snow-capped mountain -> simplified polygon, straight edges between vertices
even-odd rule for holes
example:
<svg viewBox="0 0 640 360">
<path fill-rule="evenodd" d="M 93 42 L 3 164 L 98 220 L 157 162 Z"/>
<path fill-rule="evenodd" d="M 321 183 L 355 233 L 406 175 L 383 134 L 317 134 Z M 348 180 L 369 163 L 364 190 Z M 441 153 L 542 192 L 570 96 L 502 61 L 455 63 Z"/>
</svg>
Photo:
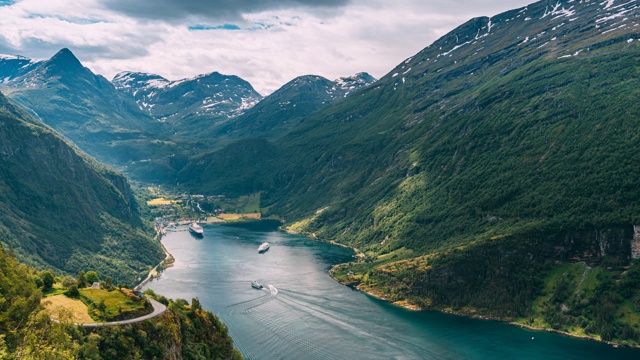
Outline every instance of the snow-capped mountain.
<svg viewBox="0 0 640 360">
<path fill-rule="evenodd" d="M 69 49 L 63 48 L 48 60 L 35 62 L 22 57 L 17 57 L 13 66 L 17 66 L 17 62 L 30 62 L 20 67 L 19 71 L 14 72 L 15 76 L 3 82 L 2 86 L 8 88 L 20 89 L 31 88 L 42 88 L 49 84 L 61 82 L 71 85 L 78 80 L 82 81 L 76 85 L 87 85 L 84 81 L 93 82 L 92 86 L 99 84 L 104 86 L 106 80 L 101 76 L 93 74 L 88 68 L 84 67 Z"/>
<path fill-rule="evenodd" d="M 505 67 L 503 73 L 507 73 L 542 56 L 560 61 L 575 57 L 589 56 L 588 53 L 616 44 L 625 44 L 630 46 L 640 38 L 638 34 L 640 3 L 636 0 L 627 1 L 619 0 L 558 0 L 554 1 L 541 1 L 491 17 L 481 17 L 472 19 L 447 34 L 414 56 L 408 59 L 386 75 L 383 79 L 393 81 L 397 89 L 413 80 L 428 76 L 436 72 L 442 77 L 447 76 L 478 75 L 477 71 L 488 65 L 505 60 L 512 59 L 509 65 Z"/>
<path fill-rule="evenodd" d="M 215 72 L 177 81 L 170 81 L 158 75 L 138 72 L 123 72 L 116 75 L 112 81 L 115 87 L 122 93 L 132 97 L 138 105 L 140 109 L 158 120 L 191 127 L 194 121 L 200 126 L 208 126 L 218 121 L 225 120 L 239 115 L 259 102 L 262 98 L 248 82 L 236 76 L 229 76 Z M 207 121 L 201 123 L 198 119 Z"/>
<path fill-rule="evenodd" d="M 264 99 L 254 107 L 221 128 L 217 133 L 237 138 L 246 137 L 279 136 L 296 125 L 304 117 L 336 101 L 344 98 L 352 94 L 359 89 L 374 83 L 377 80 L 367 73 L 362 72 L 352 76 L 342 77 L 334 81 L 315 75 L 307 75 L 298 77 L 289 82 Z"/>
<path fill-rule="evenodd" d="M 162 126 L 141 112 L 131 100 L 120 95 L 108 80 L 85 67 L 81 63 L 70 50 L 65 48 L 46 61 L 32 62 L 25 58 L 17 57 L 5 60 L 12 62 L 11 68 L 21 70 L 12 72 L 10 79 L 0 84 L 0 89 L 10 98 L 45 123 L 50 126 L 75 143 L 86 152 L 100 160 L 119 165 L 127 162 L 134 152 L 130 148 L 121 154 L 114 150 L 114 143 L 122 144 L 127 141 L 151 137 L 157 138 L 157 134 Z M 18 68 L 19 63 L 23 63 L 22 67 Z"/>
<path fill-rule="evenodd" d="M 0 84 L 5 83 L 15 78 L 23 75 L 29 72 L 42 63 L 42 61 L 33 60 L 22 56 L 16 55 L 12 55 L 0 54 Z"/>
<path fill-rule="evenodd" d="M 121 92 L 129 94 L 135 97 L 139 91 L 146 91 L 153 88 L 161 88 L 166 86 L 171 82 L 159 75 L 139 72 L 122 72 L 113 77 L 112 84 Z"/>
<path fill-rule="evenodd" d="M 365 72 L 361 72 L 354 75 L 346 77 L 340 77 L 334 81 L 340 89 L 345 90 L 345 97 L 349 95 L 352 92 L 362 87 L 370 85 L 378 81 L 374 77 L 369 74 Z"/>
</svg>

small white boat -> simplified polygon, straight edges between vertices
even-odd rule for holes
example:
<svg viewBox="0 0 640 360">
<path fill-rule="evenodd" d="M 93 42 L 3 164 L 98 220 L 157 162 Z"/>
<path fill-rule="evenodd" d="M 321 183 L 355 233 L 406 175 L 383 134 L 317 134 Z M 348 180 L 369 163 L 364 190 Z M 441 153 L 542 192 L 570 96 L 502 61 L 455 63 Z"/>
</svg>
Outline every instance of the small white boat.
<svg viewBox="0 0 640 360">
<path fill-rule="evenodd" d="M 201 226 L 195 222 L 194 222 L 189 225 L 189 231 L 194 234 L 198 236 L 203 236 L 204 231 L 203 230 L 202 226 Z"/>
<path fill-rule="evenodd" d="M 256 289 L 262 289 L 264 286 L 256 281 L 252 281 L 251 284 L 252 287 Z"/>
<path fill-rule="evenodd" d="M 258 253 L 263 253 L 267 251 L 268 251 L 270 246 L 268 242 L 263 242 L 258 249 Z"/>
</svg>

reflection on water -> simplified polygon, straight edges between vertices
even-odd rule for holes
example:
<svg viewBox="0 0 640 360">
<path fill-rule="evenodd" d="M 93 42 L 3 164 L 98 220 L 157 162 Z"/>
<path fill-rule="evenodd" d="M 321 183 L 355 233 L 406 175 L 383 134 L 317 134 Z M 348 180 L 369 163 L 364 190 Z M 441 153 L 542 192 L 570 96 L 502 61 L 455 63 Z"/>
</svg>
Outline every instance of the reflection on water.
<svg viewBox="0 0 640 360">
<path fill-rule="evenodd" d="M 205 226 L 205 238 L 195 238 L 184 232 L 169 233 L 162 241 L 176 259 L 175 265 L 164 272 L 161 279 L 146 286 L 167 297 L 188 299 L 199 297 L 203 307 L 216 313 L 228 326 L 236 347 L 249 359 L 552 359 L 640 359 L 640 350 L 618 349 L 592 342 L 572 339 L 554 334 L 533 332 L 496 322 L 477 320 L 430 312 L 412 312 L 375 299 L 334 282 L 326 273 L 333 264 L 349 261 L 353 255 L 352 250 L 274 231 L 276 223 L 258 223 L 247 226 Z M 264 240 L 271 244 L 270 251 L 258 255 L 258 247 Z M 266 286 L 258 291 L 250 286 L 253 279 Z"/>
</svg>

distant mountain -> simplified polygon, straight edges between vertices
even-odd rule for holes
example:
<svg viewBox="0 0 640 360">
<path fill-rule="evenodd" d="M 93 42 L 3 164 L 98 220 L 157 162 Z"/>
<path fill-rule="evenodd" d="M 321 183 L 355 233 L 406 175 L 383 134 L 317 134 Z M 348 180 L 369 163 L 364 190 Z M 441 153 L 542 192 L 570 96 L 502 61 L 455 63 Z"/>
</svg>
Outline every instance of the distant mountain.
<svg viewBox="0 0 640 360">
<path fill-rule="evenodd" d="M 193 78 L 174 81 L 170 81 L 158 75 L 142 73 L 123 72 L 116 75 L 112 82 L 118 90 L 134 99 L 140 109 L 157 120 L 171 124 L 173 133 L 179 136 L 196 137 L 204 137 L 208 128 L 221 121 L 238 116 L 261 100 L 262 96 L 256 92 L 248 82 L 236 76 L 223 75 L 217 72 L 198 76 Z"/>
<path fill-rule="evenodd" d="M 68 143 L 52 130 L 37 120 L 32 118 L 0 94 L 0 187 L 0 240 L 4 249 L 11 248 L 20 260 L 41 269 L 49 268 L 75 275 L 80 270 L 94 269 L 104 276 L 111 276 L 117 282 L 132 284 L 163 258 L 163 251 L 150 235 L 151 229 L 143 224 L 138 211 L 138 206 L 127 181 L 122 175 L 96 162 Z"/>
<path fill-rule="evenodd" d="M 526 319 L 528 324 L 565 330 L 573 326 L 606 339 L 634 339 L 637 320 L 616 316 L 627 311 L 621 299 L 640 302 L 637 283 L 639 243 L 640 187 L 635 186 L 640 170 L 634 161 L 639 144 L 640 110 L 637 101 L 640 79 L 637 75 L 640 41 L 637 28 L 640 11 L 639 1 L 540 1 L 490 18 L 473 18 L 402 63 L 376 83 L 301 119 L 298 125 L 276 140 L 243 140 L 242 148 L 271 155 L 268 160 L 236 152 L 237 163 L 232 156 L 235 145 L 192 159 L 178 179 L 198 191 L 213 194 L 234 184 L 233 174 L 257 171 L 256 182 L 243 181 L 244 192 L 262 192 L 263 215 L 281 215 L 290 223 L 300 219 L 299 227 L 319 239 L 334 240 L 360 249 L 368 261 L 342 267 L 332 274 L 346 282 L 398 303 L 512 319 Z M 237 167 L 215 167 L 216 183 L 194 170 L 232 163 Z M 630 313 L 640 314 L 636 306 Z"/>
<path fill-rule="evenodd" d="M 361 88 L 374 83 L 377 80 L 367 73 L 359 73 L 353 76 L 345 77 L 332 81 L 320 76 L 310 75 L 297 77 L 280 88 L 243 114 L 216 129 L 216 135 L 220 137 L 242 138 L 257 137 L 276 137 L 282 135 L 299 124 L 304 117 L 338 100 L 346 97 Z"/>
<path fill-rule="evenodd" d="M 18 57 L 14 60 L 5 60 L 14 65 L 6 68 L 14 69 L 7 81 L 0 84 L 0 89 L 36 117 L 59 132 L 89 154 L 99 160 L 127 171 L 136 178 L 151 181 L 161 181 L 165 179 L 173 179 L 174 165 L 182 155 L 182 146 L 168 140 L 164 133 L 169 133 L 165 126 L 140 110 L 128 96 L 122 96 L 109 81 L 83 66 L 70 50 L 62 49 L 49 60 L 38 62 L 27 62 L 25 58 Z M 20 71 L 14 71 L 21 63 L 27 64 Z"/>
<path fill-rule="evenodd" d="M 354 91 L 366 86 L 373 84 L 378 80 L 366 72 L 361 72 L 351 76 L 345 77 L 341 77 L 335 80 L 337 87 L 344 91 L 344 98 L 350 94 Z"/>
<path fill-rule="evenodd" d="M 7 82 L 15 78 L 25 74 L 32 70 L 39 65 L 40 65 L 41 61 L 32 60 L 22 56 L 14 55 L 4 55 L 0 54 L 0 84 Z"/>
<path fill-rule="evenodd" d="M 62 49 L 50 59 L 39 63 L 24 74 L 1 84 L 0 88 L 12 99 L 29 110 L 43 121 L 73 141 L 90 154 L 99 159 L 114 162 L 109 150 L 111 142 L 149 137 L 148 128 L 159 129 L 159 124 L 154 124 L 151 119 L 140 113 L 133 103 L 120 97 L 109 81 L 85 68 L 69 49 Z"/>
</svg>

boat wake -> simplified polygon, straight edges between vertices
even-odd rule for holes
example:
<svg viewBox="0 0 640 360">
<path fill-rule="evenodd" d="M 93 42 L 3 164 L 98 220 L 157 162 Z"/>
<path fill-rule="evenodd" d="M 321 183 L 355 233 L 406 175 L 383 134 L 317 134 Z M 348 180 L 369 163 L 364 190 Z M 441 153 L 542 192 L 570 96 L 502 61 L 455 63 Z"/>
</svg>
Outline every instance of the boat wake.
<svg viewBox="0 0 640 360">
<path fill-rule="evenodd" d="M 268 296 L 268 294 L 262 293 L 263 295 L 260 296 L 256 298 L 254 298 L 247 300 L 238 302 L 228 305 L 227 306 L 223 308 L 223 311 L 227 309 L 231 309 L 243 304 L 258 303 L 258 305 L 263 304 L 271 300 Z M 261 292 L 256 292 L 259 293 Z"/>
<path fill-rule="evenodd" d="M 270 290 L 270 292 L 272 296 L 276 296 L 278 293 L 278 289 L 272 285 L 270 283 L 268 286 Z"/>
</svg>

